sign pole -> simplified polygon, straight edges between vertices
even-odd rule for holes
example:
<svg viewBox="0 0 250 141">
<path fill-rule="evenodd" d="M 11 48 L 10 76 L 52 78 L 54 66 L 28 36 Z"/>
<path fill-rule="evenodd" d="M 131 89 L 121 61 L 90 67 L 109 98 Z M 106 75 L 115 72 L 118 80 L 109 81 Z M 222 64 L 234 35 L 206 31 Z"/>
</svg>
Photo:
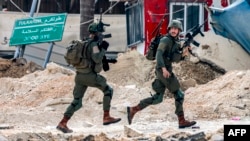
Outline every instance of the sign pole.
<svg viewBox="0 0 250 141">
<path fill-rule="evenodd" d="M 46 68 L 47 63 L 49 62 L 52 51 L 53 50 L 54 42 L 51 42 L 50 45 L 49 49 L 46 55 L 45 61 L 43 65 L 43 68 Z"/>
<path fill-rule="evenodd" d="M 14 58 L 21 57 L 23 57 L 25 49 L 25 45 L 21 45 L 16 48 L 16 49 Z M 32 3 L 32 5 L 30 11 L 30 15 L 28 16 L 33 17 L 36 7 L 37 3 L 37 0 L 33 0 Z"/>
</svg>

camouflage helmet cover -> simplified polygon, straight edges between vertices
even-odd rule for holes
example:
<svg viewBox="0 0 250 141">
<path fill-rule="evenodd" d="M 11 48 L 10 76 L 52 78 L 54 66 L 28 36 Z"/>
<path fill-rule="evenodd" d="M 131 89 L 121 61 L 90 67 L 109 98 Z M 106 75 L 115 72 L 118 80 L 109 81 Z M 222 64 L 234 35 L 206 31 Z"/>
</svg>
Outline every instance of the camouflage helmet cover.
<svg viewBox="0 0 250 141">
<path fill-rule="evenodd" d="M 96 23 L 91 23 L 88 27 L 88 31 L 91 33 L 99 32 L 98 31 L 98 24 Z"/>
<path fill-rule="evenodd" d="M 179 29 L 181 33 L 182 30 L 183 32 L 182 23 L 178 20 L 173 20 L 169 23 L 168 28 L 168 29 L 172 27 L 175 27 Z"/>
</svg>

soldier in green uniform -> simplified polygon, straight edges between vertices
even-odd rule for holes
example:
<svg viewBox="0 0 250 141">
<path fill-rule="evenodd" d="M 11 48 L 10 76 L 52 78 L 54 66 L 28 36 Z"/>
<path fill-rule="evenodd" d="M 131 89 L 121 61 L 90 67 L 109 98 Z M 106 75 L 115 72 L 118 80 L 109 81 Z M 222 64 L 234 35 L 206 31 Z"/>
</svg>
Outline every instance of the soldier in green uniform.
<svg viewBox="0 0 250 141">
<path fill-rule="evenodd" d="M 172 20 L 169 25 L 168 28 L 168 34 L 162 38 L 161 39 L 157 49 L 156 56 L 156 61 L 157 61 L 155 69 L 156 77 L 152 85 L 153 90 L 156 92 L 152 97 L 149 97 L 141 100 L 138 105 L 137 105 L 133 107 L 127 107 L 127 113 L 128 123 L 131 124 L 134 116 L 137 112 L 145 108 L 150 105 L 160 104 L 163 100 L 163 96 L 166 89 L 166 88 L 174 95 L 176 111 L 175 112 L 178 118 L 179 128 L 183 128 L 192 126 L 193 125 L 197 123 L 194 121 L 189 121 L 184 118 L 183 103 L 184 99 L 184 95 L 183 91 L 181 91 L 179 82 L 176 77 L 172 71 L 172 62 L 179 62 L 179 61 L 184 59 L 184 57 L 188 55 L 188 49 L 190 49 L 190 47 L 184 48 L 182 51 L 181 46 L 181 45 L 179 41 L 179 34 L 182 30 L 182 25 L 180 21 L 176 20 Z"/>
<path fill-rule="evenodd" d="M 104 113 L 103 118 L 103 125 L 106 125 L 119 122 L 122 119 L 118 118 L 115 118 L 110 116 L 109 112 L 110 108 L 110 105 L 113 93 L 113 89 L 107 84 L 105 77 L 104 77 L 98 73 L 102 70 L 102 60 L 109 45 L 106 41 L 102 41 L 99 46 L 98 44 L 99 40 L 97 24 L 93 23 L 89 25 L 88 30 L 90 34 L 89 37 L 88 44 L 87 53 L 89 56 L 88 66 L 86 61 L 82 63 L 82 65 L 75 66 L 76 69 L 75 84 L 73 92 L 73 96 L 74 98 L 72 102 L 67 108 L 62 119 L 57 126 L 57 129 L 63 132 L 64 133 L 69 133 L 74 132 L 66 126 L 69 119 L 73 116 L 74 113 L 82 107 L 82 100 L 85 93 L 88 87 L 95 87 L 99 89 L 103 92 L 104 95 L 103 100 L 103 109 Z"/>
</svg>

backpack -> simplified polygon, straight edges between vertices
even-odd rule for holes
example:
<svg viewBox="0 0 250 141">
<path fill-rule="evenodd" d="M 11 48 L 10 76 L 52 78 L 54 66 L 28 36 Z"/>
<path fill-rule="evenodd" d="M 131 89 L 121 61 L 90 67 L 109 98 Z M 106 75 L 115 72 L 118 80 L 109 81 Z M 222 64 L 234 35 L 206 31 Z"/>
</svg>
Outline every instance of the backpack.
<svg viewBox="0 0 250 141">
<path fill-rule="evenodd" d="M 146 59 L 150 60 L 152 60 L 150 61 L 155 60 L 156 53 L 160 40 L 163 36 L 164 35 L 160 35 L 155 37 L 151 40 L 149 47 L 149 48 L 146 54 Z"/>
<path fill-rule="evenodd" d="M 77 66 L 81 66 L 85 68 L 85 67 L 89 66 L 88 60 L 89 60 L 87 56 L 87 51 L 88 45 L 91 43 L 88 43 L 88 40 L 83 40 L 85 41 L 79 40 L 72 40 L 69 44 L 68 48 L 67 46 L 66 48 L 66 52 L 64 56 L 65 61 L 66 61 L 69 66 L 71 65 L 75 67 Z"/>
</svg>

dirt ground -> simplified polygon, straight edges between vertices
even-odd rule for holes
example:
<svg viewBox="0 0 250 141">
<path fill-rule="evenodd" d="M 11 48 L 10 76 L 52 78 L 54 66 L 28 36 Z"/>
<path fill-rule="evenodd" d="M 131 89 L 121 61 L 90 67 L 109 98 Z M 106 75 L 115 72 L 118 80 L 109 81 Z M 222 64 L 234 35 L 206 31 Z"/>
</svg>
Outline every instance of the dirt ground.
<svg viewBox="0 0 250 141">
<path fill-rule="evenodd" d="M 181 82 L 181 86 L 185 93 L 184 109 L 186 118 L 192 120 L 196 120 L 199 128 L 177 129 L 177 118 L 174 113 L 174 102 L 171 95 L 166 90 L 166 96 L 163 102 L 157 105 L 151 106 L 135 115 L 132 125 L 128 125 L 126 117 L 126 106 L 132 106 L 138 103 L 142 98 L 149 97 L 152 92 L 151 85 L 154 78 L 154 68 L 155 62 L 146 60 L 144 56 L 135 51 L 130 51 L 118 55 L 118 62 L 115 64 L 110 64 L 110 71 L 100 73 L 106 77 L 108 82 L 114 89 L 114 95 L 112 100 L 111 115 L 122 118 L 121 122 L 107 126 L 102 126 L 102 92 L 94 88 L 88 89 L 83 100 L 83 107 L 77 111 L 67 125 L 75 131 L 70 134 L 64 134 L 56 130 L 56 126 L 62 117 L 66 108 L 72 100 L 72 90 L 74 86 L 74 78 L 75 72 L 71 69 L 62 67 L 54 63 L 49 63 L 46 69 L 43 69 L 34 63 L 25 61 L 25 59 L 17 60 L 10 60 L 0 59 L 0 82 L 1 86 L 0 91 L 0 140 L 20 141 L 24 141 L 28 140 L 33 141 L 77 141 L 84 140 L 88 141 L 92 140 L 101 141 L 131 141 L 144 140 L 151 141 L 159 139 L 172 140 L 176 140 L 196 134 L 201 133 L 205 133 L 205 139 L 210 141 L 219 140 L 223 140 L 223 125 L 228 124 L 249 124 L 250 118 L 250 70 L 235 70 L 222 73 L 222 72 L 213 68 L 209 65 L 198 61 L 192 58 L 182 62 L 174 64 L 174 72 Z M 138 134 L 133 134 L 129 133 L 128 128 L 133 130 Z"/>
</svg>

